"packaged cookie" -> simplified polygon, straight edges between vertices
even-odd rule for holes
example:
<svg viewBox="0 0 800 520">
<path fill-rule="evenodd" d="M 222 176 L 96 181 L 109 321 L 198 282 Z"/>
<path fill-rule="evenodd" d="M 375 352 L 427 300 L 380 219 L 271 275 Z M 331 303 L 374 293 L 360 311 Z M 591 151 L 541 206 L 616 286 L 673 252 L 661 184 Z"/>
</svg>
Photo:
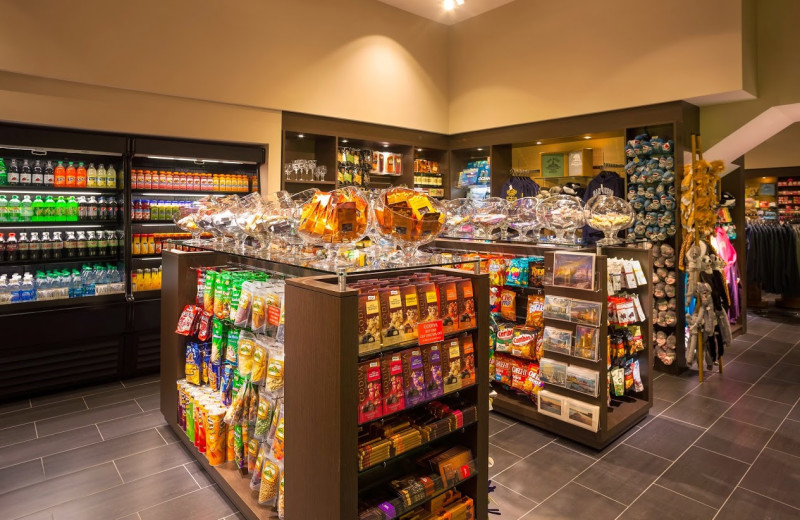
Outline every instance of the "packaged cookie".
<svg viewBox="0 0 800 520">
<path fill-rule="evenodd" d="M 440 344 L 439 343 L 428 345 L 422 347 L 423 365 L 425 380 L 425 389 L 426 399 L 433 399 L 443 394 L 444 390 L 442 370 L 442 362 Z"/>
<path fill-rule="evenodd" d="M 358 423 L 360 424 L 380 418 L 383 414 L 382 395 L 381 366 L 380 360 L 371 360 L 359 364 L 358 369 Z"/>
<path fill-rule="evenodd" d="M 381 333 L 383 347 L 396 344 L 404 340 L 403 330 L 403 305 L 401 292 L 399 286 L 389 286 L 379 290 L 378 293 L 380 303 Z"/>
<path fill-rule="evenodd" d="M 380 340 L 381 313 L 380 312 L 380 304 L 377 291 L 371 291 L 371 292 L 358 295 L 358 319 L 359 333 L 358 337 L 359 345 L 359 353 L 364 353 L 379 349 L 381 345 Z"/>
<path fill-rule="evenodd" d="M 458 293 L 456 281 L 446 281 L 438 284 L 441 304 L 443 327 L 443 332 L 446 333 L 459 330 L 460 327 Z"/>
<path fill-rule="evenodd" d="M 402 327 L 402 336 L 404 342 L 418 338 L 418 332 L 417 325 L 419 321 L 419 307 L 416 286 L 409 284 L 401 288 L 401 294 L 403 303 L 404 317 Z"/>
<path fill-rule="evenodd" d="M 439 319 L 439 301 L 435 283 L 425 282 L 416 285 L 420 316 L 419 322 L 431 322 Z"/>
<path fill-rule="evenodd" d="M 476 312 L 472 281 L 471 279 L 461 279 L 457 284 L 457 294 L 459 305 L 460 324 L 459 329 L 467 329 L 476 327 Z"/>
<path fill-rule="evenodd" d="M 508 289 L 502 289 L 500 298 L 501 302 L 501 316 L 502 318 L 512 322 L 516 321 L 516 292 Z"/>
<path fill-rule="evenodd" d="M 461 349 L 458 338 L 454 338 L 443 342 L 443 348 L 444 360 L 443 364 L 444 382 L 444 392 L 447 393 L 460 389 L 462 387 L 461 376 L 462 368 L 461 353 Z"/>
<path fill-rule="evenodd" d="M 405 403 L 402 356 L 398 353 L 382 358 L 381 363 L 382 388 L 383 400 L 383 411 L 384 415 L 405 409 Z"/>
<path fill-rule="evenodd" d="M 476 382 L 475 365 L 475 360 L 473 340 L 472 335 L 467 335 L 459 338 L 461 361 L 461 377 L 462 387 L 470 386 Z"/>
<path fill-rule="evenodd" d="M 415 347 L 401 352 L 405 400 L 405 407 L 411 407 L 425 400 L 425 379 L 423 366 L 422 353 L 420 347 Z"/>
</svg>

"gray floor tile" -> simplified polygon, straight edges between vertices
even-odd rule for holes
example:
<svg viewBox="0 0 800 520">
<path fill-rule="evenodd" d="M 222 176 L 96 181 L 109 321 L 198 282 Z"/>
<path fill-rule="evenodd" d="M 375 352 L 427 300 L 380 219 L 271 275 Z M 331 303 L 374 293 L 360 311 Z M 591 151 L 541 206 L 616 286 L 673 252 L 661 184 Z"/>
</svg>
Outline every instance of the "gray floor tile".
<svg viewBox="0 0 800 520">
<path fill-rule="evenodd" d="M 42 437 L 17 444 L 0 448 L 0 465 L 10 465 L 59 453 L 68 450 L 99 442 L 102 440 L 95 426 L 85 427 L 58 434 Z"/>
<path fill-rule="evenodd" d="M 114 439 L 101 442 L 49 456 L 43 459 L 45 472 L 48 478 L 67 474 L 83 468 L 118 459 L 164 445 L 164 441 L 155 430 L 150 429 Z"/>
<path fill-rule="evenodd" d="M 239 512 L 238 512 L 231 515 L 227 516 L 220 520 L 246 520 L 244 516 Z M 496 519 L 501 518 L 496 516 L 494 518 Z"/>
<path fill-rule="evenodd" d="M 165 425 L 166 421 L 159 410 L 155 410 L 131 416 L 119 418 L 109 421 L 98 423 L 97 425 L 104 439 L 108 440 L 114 438 L 147 429 L 155 428 L 156 426 Z"/>
<path fill-rule="evenodd" d="M 120 383 L 126 387 L 131 387 L 154 382 L 160 381 L 160 374 L 150 374 L 149 375 L 141 376 L 124 380 Z"/>
<path fill-rule="evenodd" d="M 720 508 L 749 467 L 747 464 L 697 447 L 692 447 L 667 470 L 663 476 L 658 479 L 657 483 L 666 488 L 701 502 L 714 508 Z"/>
<path fill-rule="evenodd" d="M 764 368 L 734 360 L 730 362 L 725 362 L 723 366 L 724 372 L 720 379 L 731 379 L 741 381 L 747 383 L 754 383 L 765 374 Z"/>
<path fill-rule="evenodd" d="M 779 338 L 774 338 L 766 337 L 753 345 L 752 350 L 769 353 L 781 356 L 783 355 L 792 349 L 794 345 L 794 339 L 788 340 L 792 342 L 785 341 Z"/>
<path fill-rule="evenodd" d="M 734 338 L 734 342 L 738 342 L 745 343 L 751 345 L 762 337 L 761 335 L 752 333 L 747 333 L 741 335 Z"/>
<path fill-rule="evenodd" d="M 552 441 L 557 436 L 525 424 L 518 423 L 498 433 L 491 438 L 493 444 L 519 456 L 524 457 Z"/>
<path fill-rule="evenodd" d="M 554 494 L 520 520 L 552 520 L 556 518 L 586 518 L 590 517 L 594 520 L 613 520 L 624 510 L 625 506 L 580 485 L 572 482 Z"/>
<path fill-rule="evenodd" d="M 0 494 L 5 493 L 43 481 L 45 478 L 42 468 L 41 459 L 36 459 L 0 469 Z"/>
<path fill-rule="evenodd" d="M 122 383 L 116 380 L 115 382 L 87 387 L 81 387 L 62 392 L 35 397 L 31 399 L 33 406 L 39 406 L 60 401 L 77 398 L 117 389 L 123 388 Z"/>
<path fill-rule="evenodd" d="M 765 378 L 772 378 L 797 384 L 800 384 L 800 365 L 788 363 L 781 361 L 768 371 Z"/>
<path fill-rule="evenodd" d="M 654 398 L 653 406 L 650 408 L 649 415 L 653 416 L 657 416 L 659 415 L 673 404 L 673 402 L 657 398 Z"/>
<path fill-rule="evenodd" d="M 500 421 L 491 415 L 489 418 L 489 435 L 491 436 L 503 430 L 508 428 L 512 424 Z"/>
<path fill-rule="evenodd" d="M 636 448 L 623 444 L 618 447 L 578 477 L 575 481 L 596 491 L 601 494 L 624 504 L 629 504 L 662 474 L 666 468 L 670 465 L 670 461 L 642 451 Z"/>
<path fill-rule="evenodd" d="M 160 382 L 155 381 L 134 386 L 122 388 L 106 392 L 99 393 L 85 398 L 87 405 L 91 408 L 117 403 L 159 393 L 160 389 Z"/>
<path fill-rule="evenodd" d="M 141 409 L 133 400 L 125 402 L 86 410 L 55 418 L 38 421 L 36 425 L 40 436 L 61 432 L 88 425 L 141 413 Z"/>
<path fill-rule="evenodd" d="M 776 429 L 786 416 L 791 409 L 790 405 L 767 400 L 749 395 L 745 395 L 723 416 L 772 430 Z"/>
<path fill-rule="evenodd" d="M 654 397 L 668 401 L 673 402 L 677 401 L 696 387 L 699 383 L 696 377 L 675 376 L 666 374 L 653 382 L 653 387 Z"/>
<path fill-rule="evenodd" d="M 700 428 L 687 424 L 661 417 L 655 419 L 627 439 L 624 443 L 654 454 L 672 460 L 677 459 L 704 431 Z"/>
<path fill-rule="evenodd" d="M 568 482 L 593 463 L 595 460 L 555 444 L 550 444 L 511 467 L 498 476 L 496 480 L 511 489 L 537 502 L 541 502 Z"/>
<path fill-rule="evenodd" d="M 139 397 L 135 399 L 139 405 L 145 412 L 160 409 L 160 394 L 153 394 L 147 396 Z"/>
<path fill-rule="evenodd" d="M 235 513 L 236 509 L 224 496 L 217 486 L 211 486 L 173 499 L 153 507 L 142 510 L 139 514 L 142 520 L 172 520 L 176 518 L 190 518 L 194 520 L 216 520 Z"/>
<path fill-rule="evenodd" d="M 698 395 L 723 401 L 730 403 L 736 402 L 751 386 L 751 384 L 734 380 L 734 378 L 715 376 L 705 381 L 692 391 L 691 395 Z"/>
<path fill-rule="evenodd" d="M 492 483 L 496 485 L 496 489 L 488 496 L 490 497 L 489 508 L 495 508 L 499 511 L 500 515 L 490 515 L 491 520 L 518 520 L 527 512 L 536 506 L 537 503 L 498 483 Z"/>
<path fill-rule="evenodd" d="M 197 461 L 195 461 L 184 465 L 186 470 L 197 483 L 201 489 L 214 484 L 214 482 Z"/>
<path fill-rule="evenodd" d="M 192 480 L 186 478 L 185 469 L 181 467 L 173 469 L 132 482 L 120 485 L 95 494 L 79 498 L 54 508 L 54 520 L 81 518 L 104 519 L 115 519 L 156 505 L 193 491 L 197 489 L 197 484 Z"/>
<path fill-rule="evenodd" d="M 713 426 L 697 441 L 696 445 L 718 453 L 724 454 L 747 463 L 752 463 L 772 436 L 773 431 L 723 417 Z"/>
<path fill-rule="evenodd" d="M 22 410 L 27 408 L 31 408 L 31 404 L 29 399 L 24 399 L 0 405 L 0 414 L 8 412 Z"/>
<path fill-rule="evenodd" d="M 87 409 L 83 399 L 73 399 L 57 403 L 7 413 L 0 415 L 0 429 L 46 419 Z"/>
<path fill-rule="evenodd" d="M 490 443 L 489 448 L 489 455 L 492 459 L 494 463 L 492 467 L 489 468 L 489 478 L 492 478 L 502 471 L 506 469 L 510 466 L 522 459 L 522 458 Z"/>
<path fill-rule="evenodd" d="M 689 394 L 683 398 L 663 413 L 661 417 L 668 417 L 673 418 L 706 428 L 723 415 L 730 406 L 728 403 L 705 397 L 694 394 Z"/>
<path fill-rule="evenodd" d="M 797 491 L 800 487 L 800 458 L 766 448 L 752 466 L 750 470 L 742 481 L 740 486 L 747 489 L 793 506 L 800 508 L 800 495 Z"/>
<path fill-rule="evenodd" d="M 118 469 L 124 481 L 129 482 L 164 470 L 183 465 L 194 459 L 179 442 L 175 444 L 164 445 L 142 452 L 119 458 L 115 461 Z M 146 431 L 158 435 L 153 429 Z"/>
<path fill-rule="evenodd" d="M 7 518 L 14 518 L 52 507 L 76 497 L 80 497 L 105 490 L 122 483 L 112 463 L 107 463 L 102 465 L 90 468 L 60 477 L 43 481 L 5 494 L 0 496 L 0 509 Z M 101 516 L 93 517 L 82 518 L 110 518 Z"/>
<path fill-rule="evenodd" d="M 20 517 L 16 520 L 52 520 L 52 513 L 49 509 L 34 513 L 30 515 L 27 515 L 23 517 Z"/>
<path fill-rule="evenodd" d="M 657 519 L 662 520 L 711 520 L 716 513 L 715 509 L 687 497 L 682 496 L 658 485 L 653 485 L 632 504 L 619 518 L 627 520 Z"/>
<path fill-rule="evenodd" d="M 800 403 L 799 403 L 797 404 L 796 404 L 787 417 L 790 419 L 797 421 L 800 421 Z"/>
<path fill-rule="evenodd" d="M 172 428 L 168 425 L 162 425 L 155 428 L 168 444 L 171 444 L 177 442 L 180 440 L 177 435 Z"/>
<path fill-rule="evenodd" d="M 737 488 L 717 516 L 715 520 L 729 520 L 752 519 L 760 518 L 774 520 L 795 520 L 800 517 L 800 510 L 788 506 L 747 490 L 741 488 Z"/>
<path fill-rule="evenodd" d="M 629 437 L 637 432 L 641 428 L 637 425 L 621 435 L 607 446 L 600 450 L 592 448 L 562 437 L 557 438 L 555 443 L 587 456 L 598 459 L 603 457 L 625 441 Z"/>
<path fill-rule="evenodd" d="M 36 431 L 34 423 L 27 423 L 25 424 L 0 430 L 0 447 L 1 447 L 22 442 L 36 438 Z"/>
<path fill-rule="evenodd" d="M 800 384 L 796 384 L 780 380 L 765 378 L 754 385 L 748 392 L 749 395 L 760 397 L 787 404 L 794 405 L 800 396 Z"/>
<path fill-rule="evenodd" d="M 800 346 L 795 346 L 792 350 L 783 357 L 781 361 L 798 365 L 800 365 Z"/>
<path fill-rule="evenodd" d="M 773 366 L 781 357 L 781 355 L 755 350 L 755 346 L 752 348 L 738 356 L 737 355 L 736 361 L 750 364 L 766 368 Z"/>
<path fill-rule="evenodd" d="M 772 449 L 800 457 L 800 422 L 792 420 L 786 420 L 775 433 L 767 446 Z"/>
</svg>

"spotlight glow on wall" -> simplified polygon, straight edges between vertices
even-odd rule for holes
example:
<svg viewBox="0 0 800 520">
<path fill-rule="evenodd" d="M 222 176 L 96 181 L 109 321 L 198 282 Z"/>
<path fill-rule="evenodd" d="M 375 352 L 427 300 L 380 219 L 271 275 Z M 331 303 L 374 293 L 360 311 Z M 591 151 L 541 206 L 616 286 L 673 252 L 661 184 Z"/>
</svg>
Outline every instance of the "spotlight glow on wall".
<svg viewBox="0 0 800 520">
<path fill-rule="evenodd" d="M 454 10 L 456 6 L 460 6 L 464 5 L 465 1 L 466 0 L 443 0 L 443 7 L 446 11 L 450 11 Z"/>
</svg>

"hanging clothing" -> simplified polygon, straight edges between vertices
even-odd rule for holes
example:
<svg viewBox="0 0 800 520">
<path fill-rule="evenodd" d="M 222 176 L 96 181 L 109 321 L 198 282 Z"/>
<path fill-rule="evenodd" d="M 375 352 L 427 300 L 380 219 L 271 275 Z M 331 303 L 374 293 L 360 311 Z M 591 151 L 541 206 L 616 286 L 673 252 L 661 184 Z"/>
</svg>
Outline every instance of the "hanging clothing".
<svg viewBox="0 0 800 520">
<path fill-rule="evenodd" d="M 528 177 L 517 177 L 513 176 L 506 181 L 501 189 L 500 197 L 505 199 L 510 203 L 514 203 L 517 199 L 525 197 L 534 197 L 539 194 L 540 187 L 534 180 Z"/>
<path fill-rule="evenodd" d="M 746 230 L 748 246 L 747 255 L 747 270 L 748 282 L 758 284 L 763 291 L 780 294 L 795 295 L 800 294 L 800 263 L 798 243 L 800 239 L 800 225 L 796 224 L 760 223 L 749 223 Z"/>
<path fill-rule="evenodd" d="M 583 196 L 583 202 L 585 203 L 594 196 L 601 195 L 611 195 L 620 198 L 625 198 L 625 181 L 616 172 L 603 170 L 589 182 Z M 592 245 L 604 237 L 603 233 L 586 225 L 583 229 L 583 236 L 587 245 Z"/>
<path fill-rule="evenodd" d="M 731 324 L 737 323 L 741 315 L 740 299 L 741 291 L 741 279 L 738 264 L 738 256 L 734 247 L 731 243 L 726 231 L 722 227 L 718 227 L 715 234 L 711 238 L 711 243 L 718 256 L 727 264 L 723 272 L 724 278 L 727 284 L 730 303 L 730 307 L 728 310 L 728 318 Z M 800 245 L 800 240 L 796 242 Z"/>
</svg>

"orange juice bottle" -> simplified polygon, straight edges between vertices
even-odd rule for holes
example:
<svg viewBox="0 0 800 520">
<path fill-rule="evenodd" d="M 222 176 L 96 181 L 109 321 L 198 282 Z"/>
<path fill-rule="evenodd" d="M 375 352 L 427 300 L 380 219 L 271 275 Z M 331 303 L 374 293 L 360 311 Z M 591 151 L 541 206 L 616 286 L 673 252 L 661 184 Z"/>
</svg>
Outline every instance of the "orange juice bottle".
<svg viewBox="0 0 800 520">
<path fill-rule="evenodd" d="M 138 234 L 133 234 L 132 237 L 132 253 L 135 257 L 135 255 L 139 255 L 141 254 L 141 250 L 140 235 Z"/>
<path fill-rule="evenodd" d="M 155 244 L 154 235 L 152 234 L 148 234 L 147 237 L 147 254 L 151 255 L 155 254 Z"/>
<path fill-rule="evenodd" d="M 145 170 L 144 175 L 143 188 L 141 189 L 153 189 L 152 183 L 153 179 L 153 176 L 151 171 L 149 170 Z"/>
<path fill-rule="evenodd" d="M 221 191 L 220 186 L 220 175 L 213 175 L 212 182 L 213 191 Z"/>
</svg>

